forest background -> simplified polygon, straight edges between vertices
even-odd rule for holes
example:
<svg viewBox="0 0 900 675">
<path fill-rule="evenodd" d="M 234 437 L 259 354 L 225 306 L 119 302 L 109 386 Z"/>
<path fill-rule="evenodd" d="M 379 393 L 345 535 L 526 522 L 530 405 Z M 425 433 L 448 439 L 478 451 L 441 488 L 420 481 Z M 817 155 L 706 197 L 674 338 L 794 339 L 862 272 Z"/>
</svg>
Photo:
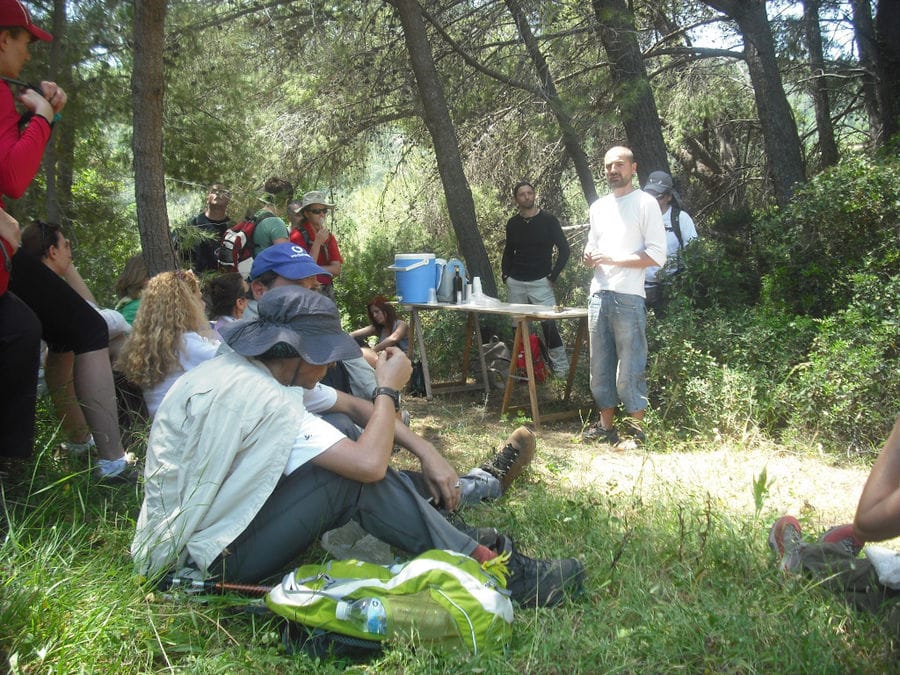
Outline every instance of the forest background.
<svg viewBox="0 0 900 675">
<path fill-rule="evenodd" d="M 396 253 L 425 251 L 462 257 L 492 295 L 505 296 L 498 275 L 506 219 L 513 213 L 512 186 L 523 178 L 536 184 L 541 206 L 561 218 L 574 254 L 556 288 L 564 305 L 586 305 L 587 273 L 579 262 L 589 202 L 605 192 L 601 159 L 610 145 L 627 144 L 635 150 L 641 181 L 655 168 L 670 171 L 701 236 L 684 251 L 684 271 L 672 280 L 667 315 L 649 317 L 651 413 L 648 422 L 654 451 L 726 438 L 742 448 L 751 439 L 867 465 L 900 410 L 900 366 L 897 343 L 900 301 L 900 162 L 897 137 L 900 87 L 900 2 L 864 0 L 750 0 L 419 2 L 404 0 L 335 3 L 237 0 L 51 0 L 25 3 L 58 40 L 33 48 L 25 79 L 59 81 L 70 97 L 39 176 L 24 198 L 8 205 L 21 223 L 38 216 L 61 222 L 74 243 L 76 264 L 103 304 L 113 305 L 113 282 L 128 256 L 141 250 L 153 271 L 178 265 L 170 233 L 203 208 L 207 185 L 221 181 L 233 190 L 232 218 L 254 207 L 264 179 L 275 174 L 293 182 L 297 192 L 324 189 L 339 206 L 331 222 L 346 261 L 336 290 L 347 328 L 362 323 L 367 298 L 394 288 L 389 267 Z M 28 492 L 20 534 L 45 554 L 16 549 L 4 617 L 40 617 L 23 576 L 42 555 L 55 559 L 72 543 L 31 511 L 35 499 L 59 499 L 60 519 L 72 510 L 86 550 L 116 548 L 116 566 L 127 543 L 121 527 L 91 530 L 96 515 L 81 489 L 62 479 Z M 672 507 L 665 523 L 634 520 L 622 533 L 623 561 L 670 552 L 680 565 L 687 545 L 728 581 L 745 577 L 746 532 L 726 522 L 727 537 L 707 541 L 712 505 L 700 504 Z M 763 640 L 772 646 L 761 662 L 775 668 L 785 628 L 815 618 L 826 643 L 834 637 L 834 613 L 820 618 L 814 604 L 775 609 L 765 598 L 763 614 L 778 614 Z M 695 666 L 744 670 L 748 651 L 729 660 L 716 651 L 741 642 L 746 625 L 723 627 L 728 639 L 691 648 Z M 618 496 L 540 494 L 540 508 L 559 513 L 616 510 Z M 451 372 L 459 326 L 437 319 L 428 329 L 445 356 L 435 359 L 439 371 Z M 828 665 L 854 669 L 853 655 L 832 658 L 823 646 L 807 641 L 799 664 L 821 652 Z M 190 658 L 196 653 L 190 625 L 204 618 L 174 619 L 186 637 L 167 636 Z M 539 533 L 558 530 L 555 519 L 520 522 L 512 509 L 504 518 Z M 631 667 L 662 666 L 638 645 Z M 42 453 L 53 444 L 51 416 L 43 414 Z M 530 653 L 515 662 L 523 669 L 555 662 Z M 768 486 L 764 470 L 754 488 L 758 512 Z M 878 643 L 873 663 L 896 663 Z M 640 619 L 611 642 L 641 634 Z M 594 523 L 579 534 L 588 549 L 597 532 Z M 639 596 L 659 588 L 632 577 Z M 449 436 L 470 412 L 454 410 Z M 39 665 L 43 647 L 35 641 L 28 660 Z M 669 528 L 670 539 L 655 550 L 653 537 Z M 577 387 L 590 408 L 585 372 Z M 723 602 L 721 616 L 733 616 L 738 608 Z M 662 615 L 658 625 L 671 629 L 678 621 Z M 65 630 L 65 608 L 59 607 L 59 632 Z M 19 631 L 16 650 L 31 644 Z M 508 325 L 489 326 L 508 338 Z M 872 629 L 863 624 L 849 642 Z M 572 667 L 590 670 L 590 659 Z M 630 550 L 643 537 L 645 550 Z"/>
</svg>

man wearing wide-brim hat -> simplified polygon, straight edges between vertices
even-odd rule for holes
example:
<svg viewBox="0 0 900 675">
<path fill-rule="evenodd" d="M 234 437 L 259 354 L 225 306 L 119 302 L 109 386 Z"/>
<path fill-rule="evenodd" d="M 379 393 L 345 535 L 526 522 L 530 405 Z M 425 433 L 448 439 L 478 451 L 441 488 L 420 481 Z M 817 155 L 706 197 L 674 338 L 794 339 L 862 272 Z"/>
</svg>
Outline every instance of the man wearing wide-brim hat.
<svg viewBox="0 0 900 675">
<path fill-rule="evenodd" d="M 575 559 L 540 561 L 525 557 L 502 534 L 483 545 L 455 527 L 417 493 L 411 481 L 389 466 L 393 447 L 397 393 L 410 377 L 411 363 L 401 351 L 389 347 L 378 359 L 374 410 L 360 438 L 351 440 L 304 408 L 302 388 L 314 388 L 332 362 L 360 353 L 355 341 L 342 331 L 336 306 L 321 294 L 294 285 L 270 290 L 259 303 L 259 319 L 234 321 L 223 328 L 222 337 L 234 351 L 206 362 L 182 376 L 170 390 L 157 413 L 150 433 L 145 469 L 145 495 L 131 549 L 139 574 L 154 577 L 190 566 L 202 577 L 218 577 L 230 582 L 260 582 L 284 570 L 324 532 L 354 520 L 368 533 L 414 555 L 433 548 L 456 550 L 484 563 L 508 551 L 508 589 L 514 599 L 526 605 L 551 605 L 560 602 L 568 589 L 579 590 L 584 567 Z"/>
<path fill-rule="evenodd" d="M 325 225 L 328 212 L 335 209 L 335 205 L 327 200 L 324 191 L 311 191 L 304 194 L 301 200 L 289 202 L 288 215 L 291 225 L 290 238 L 292 242 L 301 246 L 308 251 L 317 264 L 326 270 L 330 275 L 320 275 L 318 279 L 321 286 L 321 292 L 333 300 L 335 299 L 333 281 L 341 273 L 343 260 L 335 237 Z"/>
</svg>

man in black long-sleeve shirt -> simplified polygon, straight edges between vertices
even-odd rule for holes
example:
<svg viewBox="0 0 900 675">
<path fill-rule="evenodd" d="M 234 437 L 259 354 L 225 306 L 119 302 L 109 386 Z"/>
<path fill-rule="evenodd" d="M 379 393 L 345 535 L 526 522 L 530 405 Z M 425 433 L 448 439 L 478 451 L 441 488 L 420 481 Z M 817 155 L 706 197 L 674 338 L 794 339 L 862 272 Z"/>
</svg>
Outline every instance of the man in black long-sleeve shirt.
<svg viewBox="0 0 900 675">
<path fill-rule="evenodd" d="M 570 250 L 557 218 L 536 206 L 534 186 L 524 181 L 514 186 L 513 193 L 519 213 L 511 218 L 506 225 L 506 240 L 502 260 L 502 279 L 508 285 L 508 302 L 556 306 L 553 285 L 568 261 Z M 567 377 L 569 365 L 565 350 L 555 320 L 541 322 L 553 370 L 558 377 Z M 555 265 L 552 258 L 554 247 L 557 251 Z"/>
</svg>

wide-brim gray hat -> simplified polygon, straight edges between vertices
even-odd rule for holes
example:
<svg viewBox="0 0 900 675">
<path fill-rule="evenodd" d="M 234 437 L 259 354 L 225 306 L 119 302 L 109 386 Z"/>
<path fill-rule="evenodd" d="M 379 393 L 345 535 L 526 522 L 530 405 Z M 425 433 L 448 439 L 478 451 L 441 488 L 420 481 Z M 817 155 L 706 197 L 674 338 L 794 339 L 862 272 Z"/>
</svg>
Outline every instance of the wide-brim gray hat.
<svg viewBox="0 0 900 675">
<path fill-rule="evenodd" d="M 236 352 L 245 356 L 260 356 L 279 343 L 289 345 L 305 362 L 316 365 L 323 365 L 347 359 L 360 358 L 361 350 L 355 340 L 342 330 L 338 309 L 330 299 L 320 293 L 298 286 L 282 286 L 266 292 L 258 304 L 259 318 L 252 320 L 240 320 L 221 327 L 219 331 L 226 343 Z"/>
<path fill-rule="evenodd" d="M 300 203 L 299 209 L 300 211 L 313 204 L 320 204 L 325 207 L 331 209 L 335 209 L 335 204 L 327 202 L 325 193 L 322 191 L 311 191 L 304 194 Z"/>
</svg>

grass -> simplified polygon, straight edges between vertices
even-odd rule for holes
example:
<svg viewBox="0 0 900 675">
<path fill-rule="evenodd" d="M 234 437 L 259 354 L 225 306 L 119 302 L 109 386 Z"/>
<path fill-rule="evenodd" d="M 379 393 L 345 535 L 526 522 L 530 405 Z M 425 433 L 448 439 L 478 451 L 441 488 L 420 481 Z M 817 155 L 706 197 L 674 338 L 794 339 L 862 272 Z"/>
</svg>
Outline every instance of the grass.
<svg viewBox="0 0 900 675">
<path fill-rule="evenodd" d="M 335 659 L 316 661 L 305 655 L 287 656 L 282 648 L 279 621 L 243 610 L 248 600 L 237 597 L 191 599 L 146 592 L 133 576 L 128 550 L 141 498 L 136 491 L 95 486 L 84 466 L 54 460 L 55 432 L 43 412 L 36 459 L 3 475 L 3 537 L 0 552 L 0 662 L 11 673 L 60 672 L 142 673 L 147 672 L 236 673 L 324 671 L 605 673 L 662 672 L 888 672 L 897 670 L 897 636 L 888 634 L 875 617 L 857 613 L 810 581 L 777 576 L 764 541 L 773 514 L 765 512 L 765 494 L 747 484 L 748 497 L 760 500 L 761 517 L 739 513 L 701 491 L 662 486 L 649 493 L 608 481 L 604 487 L 572 487 L 572 443 L 539 441 L 535 470 L 528 471 L 502 500 L 466 510 L 465 520 L 514 533 L 524 552 L 545 557 L 578 555 L 589 572 L 585 596 L 553 609 L 517 610 L 514 636 L 507 653 L 471 657 L 397 646 L 363 665 Z M 476 398 L 456 397 L 431 403 L 413 402 L 414 428 L 432 438 L 461 471 L 480 462 L 515 427 L 516 420 L 501 421 Z M 555 427 L 554 439 L 575 437 L 578 421 Z M 656 449 L 670 443 L 662 430 L 654 429 Z M 309 560 L 321 560 L 321 549 L 309 552 Z"/>
</svg>

